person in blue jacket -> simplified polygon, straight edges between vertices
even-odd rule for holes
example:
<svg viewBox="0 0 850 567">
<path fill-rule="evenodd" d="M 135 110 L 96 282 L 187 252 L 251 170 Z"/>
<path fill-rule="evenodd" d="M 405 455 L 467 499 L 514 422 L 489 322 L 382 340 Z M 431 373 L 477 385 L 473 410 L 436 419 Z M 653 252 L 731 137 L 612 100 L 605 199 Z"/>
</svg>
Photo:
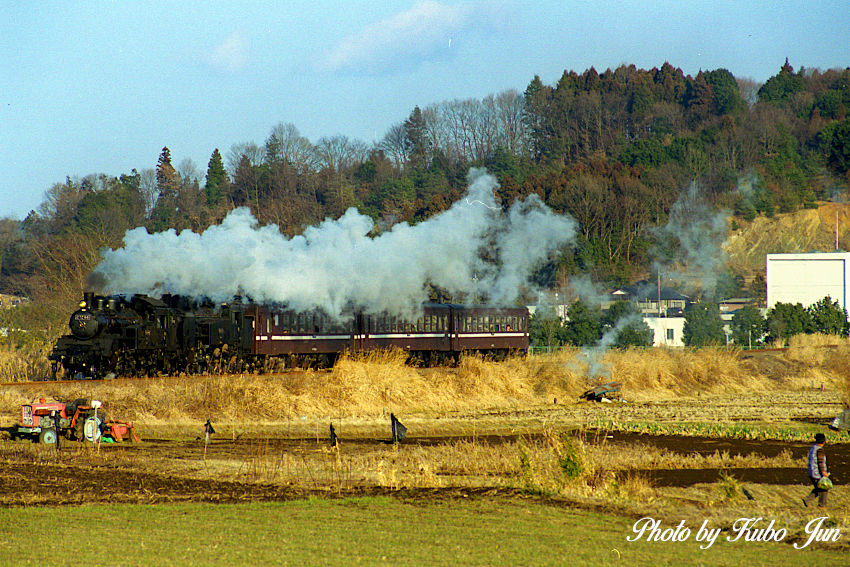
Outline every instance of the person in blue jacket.
<svg viewBox="0 0 850 567">
<path fill-rule="evenodd" d="M 824 433 L 817 433 L 815 437 L 815 442 L 811 447 L 808 454 L 807 467 L 807 473 L 813 485 L 813 489 L 807 496 L 803 498 L 803 505 L 808 506 L 810 501 L 817 497 L 819 508 L 827 507 L 828 488 L 822 488 L 821 479 L 829 477 L 824 449 L 826 439 Z"/>
</svg>

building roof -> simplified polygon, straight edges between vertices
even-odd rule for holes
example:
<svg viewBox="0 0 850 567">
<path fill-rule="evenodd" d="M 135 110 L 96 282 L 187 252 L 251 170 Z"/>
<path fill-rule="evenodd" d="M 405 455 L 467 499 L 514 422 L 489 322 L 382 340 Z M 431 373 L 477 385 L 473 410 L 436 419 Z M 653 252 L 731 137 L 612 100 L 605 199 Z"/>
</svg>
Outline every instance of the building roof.
<svg viewBox="0 0 850 567">
<path fill-rule="evenodd" d="M 631 285 L 619 287 L 612 292 L 612 295 L 626 296 L 630 299 L 641 301 L 650 301 L 659 299 L 659 293 L 657 284 L 646 281 L 642 281 Z M 666 301 L 676 300 L 685 301 L 689 300 L 688 296 L 682 294 L 671 288 L 661 286 L 660 293 L 660 299 Z"/>
</svg>

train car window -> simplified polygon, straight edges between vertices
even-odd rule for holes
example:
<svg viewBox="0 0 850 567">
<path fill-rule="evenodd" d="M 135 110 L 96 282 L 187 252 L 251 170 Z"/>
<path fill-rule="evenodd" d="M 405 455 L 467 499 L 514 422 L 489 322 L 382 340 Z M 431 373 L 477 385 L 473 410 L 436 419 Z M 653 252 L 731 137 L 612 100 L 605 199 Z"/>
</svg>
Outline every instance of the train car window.
<svg viewBox="0 0 850 567">
<path fill-rule="evenodd" d="M 462 330 L 465 332 L 469 332 L 473 330 L 472 316 L 467 316 L 465 319 L 465 324 Z"/>
<path fill-rule="evenodd" d="M 328 318 L 326 322 L 327 330 L 328 334 L 341 334 L 346 332 L 347 328 L 345 322 L 336 319 Z"/>
<path fill-rule="evenodd" d="M 425 324 L 424 319 L 425 318 L 421 317 L 417 319 L 416 324 L 416 328 L 417 332 L 421 332 L 425 330 Z"/>
<path fill-rule="evenodd" d="M 492 332 L 492 327 L 491 318 L 488 316 L 484 316 L 483 319 L 483 325 L 484 329 L 482 329 L 486 332 Z"/>
<path fill-rule="evenodd" d="M 266 333 L 269 334 L 271 333 L 271 320 L 267 318 L 266 321 Z"/>
<path fill-rule="evenodd" d="M 279 314 L 274 314 L 274 325 L 277 329 L 278 326 L 279 328 L 280 322 Z"/>
<path fill-rule="evenodd" d="M 476 322 L 476 328 L 477 332 L 483 332 L 484 329 L 483 324 L 483 318 L 479 316 L 475 318 Z"/>
</svg>

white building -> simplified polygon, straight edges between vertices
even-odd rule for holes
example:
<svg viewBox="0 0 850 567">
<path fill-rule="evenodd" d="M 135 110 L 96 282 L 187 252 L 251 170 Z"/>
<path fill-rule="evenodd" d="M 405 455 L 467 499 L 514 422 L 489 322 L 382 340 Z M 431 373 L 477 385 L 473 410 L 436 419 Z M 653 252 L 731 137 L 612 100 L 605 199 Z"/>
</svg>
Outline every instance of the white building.
<svg viewBox="0 0 850 567">
<path fill-rule="evenodd" d="M 799 303 L 807 307 L 828 296 L 843 308 L 848 310 L 848 285 L 850 285 L 850 252 L 817 253 L 795 254 L 768 254 L 766 262 L 767 307 L 771 308 L 777 303 Z"/>
<path fill-rule="evenodd" d="M 653 341 L 653 346 L 666 346 L 681 347 L 685 346 L 683 340 L 684 317 L 648 317 L 644 316 L 643 320 L 653 332 L 654 336 Z"/>
</svg>

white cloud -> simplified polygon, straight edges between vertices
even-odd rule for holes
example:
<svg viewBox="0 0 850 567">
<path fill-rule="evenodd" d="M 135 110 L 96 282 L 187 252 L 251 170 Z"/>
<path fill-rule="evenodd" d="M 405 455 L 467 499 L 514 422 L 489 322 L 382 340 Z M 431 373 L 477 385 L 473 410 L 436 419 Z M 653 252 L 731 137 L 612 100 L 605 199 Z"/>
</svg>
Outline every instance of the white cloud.
<svg viewBox="0 0 850 567">
<path fill-rule="evenodd" d="M 417 3 L 410 9 L 383 20 L 345 38 L 324 54 L 318 64 L 320 68 L 332 71 L 340 70 L 382 72 L 412 62 L 445 54 L 451 47 L 452 38 L 471 23 L 472 8 L 463 6 L 449 6 L 433 0 L 425 0 Z"/>
<path fill-rule="evenodd" d="M 209 65 L 218 71 L 226 73 L 234 73 L 243 69 L 248 64 L 249 42 L 244 35 L 237 31 L 232 34 L 223 42 L 215 47 L 207 56 L 207 61 Z"/>
</svg>

